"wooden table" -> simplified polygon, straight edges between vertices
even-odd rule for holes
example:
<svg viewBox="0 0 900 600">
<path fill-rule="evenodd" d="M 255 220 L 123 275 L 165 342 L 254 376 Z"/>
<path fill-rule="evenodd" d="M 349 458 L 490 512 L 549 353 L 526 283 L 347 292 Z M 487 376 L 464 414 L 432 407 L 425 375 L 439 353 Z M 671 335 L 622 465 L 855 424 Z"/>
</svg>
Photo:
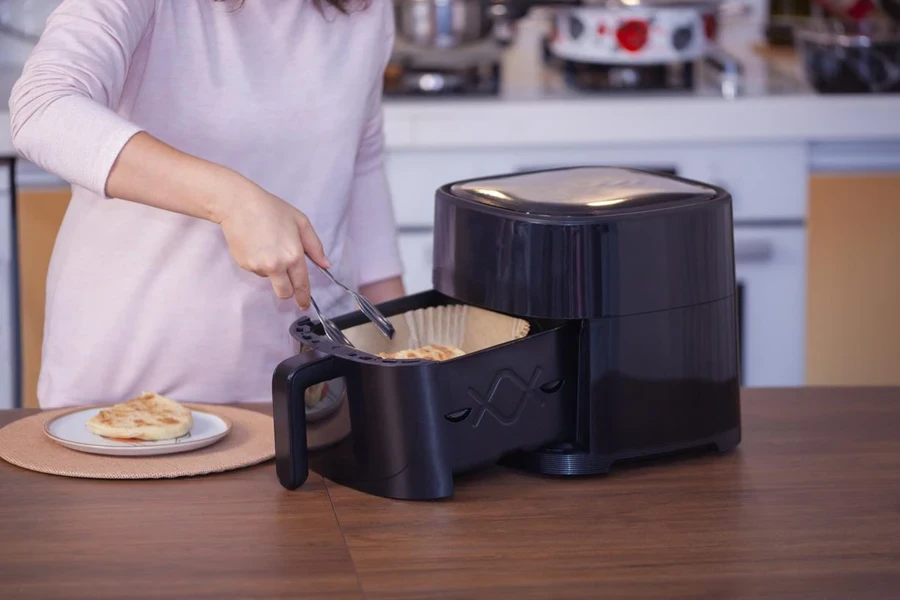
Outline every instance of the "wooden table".
<svg viewBox="0 0 900 600">
<path fill-rule="evenodd" d="M 444 597 L 541 598 L 895 598 L 900 596 L 900 390 L 864 389 L 746 390 L 743 401 L 744 443 L 732 454 L 633 468 L 606 478 L 553 481 L 496 468 L 458 481 L 456 498 L 443 502 L 413 503 L 373 498 L 312 476 L 303 489 L 291 493 L 280 488 L 271 463 L 232 473 L 186 480 L 133 482 L 75 480 L 32 473 L 0 462 L 0 598 L 271 598 L 287 597 L 384 598 Z M 27 414 L 21 411 L 0 413 L 0 425 Z"/>
</svg>

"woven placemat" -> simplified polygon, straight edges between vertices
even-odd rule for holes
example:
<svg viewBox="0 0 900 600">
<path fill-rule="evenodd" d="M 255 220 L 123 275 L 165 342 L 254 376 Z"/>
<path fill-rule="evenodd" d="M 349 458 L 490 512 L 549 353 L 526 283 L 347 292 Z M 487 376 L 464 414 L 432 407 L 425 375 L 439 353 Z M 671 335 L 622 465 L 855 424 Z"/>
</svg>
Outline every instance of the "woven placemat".
<svg viewBox="0 0 900 600">
<path fill-rule="evenodd" d="M 192 408 L 220 416 L 232 422 L 232 429 L 225 438 L 209 447 L 177 454 L 140 457 L 122 457 L 95 455 L 66 448 L 48 438 L 44 432 L 44 423 L 74 409 L 66 409 L 42 412 L 13 422 L 0 429 L 0 458 L 14 465 L 37 472 L 70 477 L 100 479 L 156 479 L 185 477 L 223 472 L 261 463 L 274 458 L 274 442 L 273 421 L 270 416 L 253 411 L 230 406 L 210 405 L 186 405 Z"/>
</svg>

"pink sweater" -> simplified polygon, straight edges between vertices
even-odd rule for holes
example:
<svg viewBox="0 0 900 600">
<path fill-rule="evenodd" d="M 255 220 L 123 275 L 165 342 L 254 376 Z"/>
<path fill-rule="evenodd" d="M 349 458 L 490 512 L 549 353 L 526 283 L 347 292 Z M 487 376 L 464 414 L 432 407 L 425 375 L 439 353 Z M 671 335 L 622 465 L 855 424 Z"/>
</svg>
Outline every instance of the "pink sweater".
<svg viewBox="0 0 900 600">
<path fill-rule="evenodd" d="M 66 0 L 48 21 L 44 35 L 26 65 L 10 101 L 13 139 L 21 155 L 73 184 L 73 197 L 57 240 L 49 270 L 42 366 L 37 394 L 44 408 L 122 401 L 147 389 L 181 400 L 212 403 L 270 402 L 272 372 L 279 362 L 297 352 L 287 328 L 301 314 L 293 300 L 278 301 L 268 280 L 240 269 L 232 260 L 220 229 L 215 224 L 104 196 L 105 181 L 116 157 L 128 139 L 141 129 L 181 150 L 234 169 L 305 212 L 315 226 L 338 278 L 356 286 L 400 275 L 401 269 L 391 204 L 382 162 L 381 82 L 395 32 L 390 0 L 372 0 L 369 9 L 344 16 L 327 6 L 323 17 L 308 0 L 247 0 L 241 9 L 211 0 Z M 310 268 L 314 298 L 331 315 L 355 309 L 352 300 Z"/>
</svg>

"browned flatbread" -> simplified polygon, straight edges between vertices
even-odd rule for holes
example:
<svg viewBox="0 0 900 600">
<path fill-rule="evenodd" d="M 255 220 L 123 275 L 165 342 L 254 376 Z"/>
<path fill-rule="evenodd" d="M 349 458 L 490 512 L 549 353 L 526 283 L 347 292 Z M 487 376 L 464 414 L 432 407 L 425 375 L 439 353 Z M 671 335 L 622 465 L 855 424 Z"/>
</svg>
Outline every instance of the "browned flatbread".
<svg viewBox="0 0 900 600">
<path fill-rule="evenodd" d="M 129 439 L 155 441 L 179 438 L 189 432 L 193 424 L 192 413 L 188 408 L 173 400 L 151 392 L 146 392 L 141 395 L 128 401 L 102 410 L 87 421 L 86 425 L 88 430 L 99 436 L 115 439 Z"/>
<path fill-rule="evenodd" d="M 456 347 L 436 344 L 432 344 L 421 348 L 404 350 L 392 353 L 379 353 L 378 356 L 382 358 L 393 359 L 421 359 L 435 361 L 443 361 L 462 356 L 466 353 Z"/>
</svg>

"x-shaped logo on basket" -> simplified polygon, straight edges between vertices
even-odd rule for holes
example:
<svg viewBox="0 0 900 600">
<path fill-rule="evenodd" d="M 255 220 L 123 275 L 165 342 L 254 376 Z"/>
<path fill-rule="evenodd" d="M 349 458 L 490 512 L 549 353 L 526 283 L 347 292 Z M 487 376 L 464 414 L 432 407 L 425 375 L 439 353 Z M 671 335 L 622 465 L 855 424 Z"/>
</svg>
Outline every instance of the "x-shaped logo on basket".
<svg viewBox="0 0 900 600">
<path fill-rule="evenodd" d="M 540 407 L 544 407 L 545 401 L 539 396 L 534 396 L 537 389 L 538 380 L 542 372 L 541 367 L 536 367 L 528 383 L 511 369 L 504 369 L 497 373 L 486 397 L 480 394 L 472 388 L 467 389 L 468 394 L 479 406 L 473 422 L 473 428 L 479 426 L 485 414 L 491 414 L 500 424 L 508 426 L 515 424 L 520 417 L 529 399 L 536 399 Z M 512 413 L 508 415 L 503 413 L 493 404 L 499 388 L 504 381 L 508 381 L 517 387 L 522 392 L 516 407 Z"/>
</svg>

